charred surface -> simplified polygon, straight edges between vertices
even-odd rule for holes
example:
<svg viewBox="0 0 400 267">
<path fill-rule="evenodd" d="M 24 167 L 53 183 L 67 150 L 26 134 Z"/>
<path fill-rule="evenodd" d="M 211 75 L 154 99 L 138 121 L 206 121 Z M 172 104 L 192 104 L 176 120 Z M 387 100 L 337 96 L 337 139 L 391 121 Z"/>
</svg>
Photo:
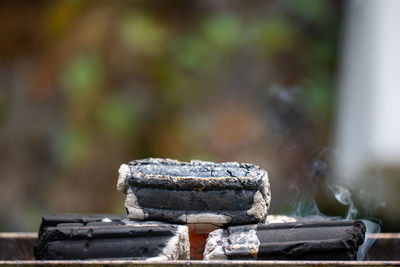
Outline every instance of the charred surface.
<svg viewBox="0 0 400 267">
<path fill-rule="evenodd" d="M 34 252 L 36 259 L 45 260 L 71 260 L 125 258 L 139 260 L 155 258 L 164 259 L 187 259 L 189 254 L 188 231 L 182 232 L 183 226 L 171 225 L 163 223 L 140 223 L 130 222 L 126 225 L 121 222 L 116 223 L 108 222 L 89 222 L 85 225 L 81 223 L 61 223 L 54 227 L 47 227 L 43 229 L 34 248 Z"/>
<path fill-rule="evenodd" d="M 311 222 L 301 222 L 252 225 L 244 226 L 232 226 L 225 230 L 220 230 L 210 233 L 206 246 L 205 259 L 221 259 L 240 260 L 247 259 L 270 260 L 357 260 L 357 251 L 364 241 L 366 227 L 361 221 L 323 221 Z"/>
<path fill-rule="evenodd" d="M 221 163 L 214 163 L 194 160 L 188 163 L 169 159 L 151 159 L 137 160 L 121 165 L 118 186 L 119 191 L 127 193 L 127 198 L 125 204 L 130 218 L 140 220 L 148 219 L 180 223 L 208 223 L 217 225 L 258 223 L 265 220 L 270 201 L 270 192 L 267 172 L 255 165 L 244 163 L 240 164 L 235 162 Z"/>
<path fill-rule="evenodd" d="M 63 213 L 56 214 L 52 214 L 46 215 L 42 217 L 42 221 L 40 227 L 39 236 L 43 230 L 48 227 L 54 227 L 62 223 L 78 223 L 82 225 L 86 225 L 87 223 L 94 222 L 100 222 L 104 221 L 108 222 L 112 222 L 115 224 L 121 224 L 123 220 L 127 218 L 126 215 L 106 214 L 85 214 Z"/>
<path fill-rule="evenodd" d="M 261 225 L 257 226 L 257 236 L 260 242 L 258 258 L 262 260 L 276 259 L 277 260 L 357 260 L 357 251 L 364 241 L 366 228 L 364 224 L 360 221 L 323 221 L 319 222 L 289 223 L 285 225 L 281 224 Z"/>
<path fill-rule="evenodd" d="M 244 163 L 241 164 L 233 162 L 223 163 L 217 163 L 194 160 L 188 163 L 170 159 L 151 159 L 136 160 L 128 163 L 129 173 L 126 177 L 126 183 L 133 186 L 141 186 L 182 190 L 188 189 L 189 190 L 198 189 L 202 190 L 210 188 L 211 190 L 220 189 L 258 189 L 266 172 L 255 165 Z"/>
<path fill-rule="evenodd" d="M 152 188 L 137 187 L 132 190 L 139 200 L 140 207 L 144 207 L 166 209 L 201 211 L 208 211 L 217 209 L 220 210 L 229 210 L 233 207 L 237 210 L 247 210 L 252 207 L 255 191 L 241 190 L 205 190 L 201 191 L 185 190 L 171 190 Z M 147 197 L 152 194 L 152 198 Z M 175 201 L 179 198 L 179 202 Z"/>
</svg>

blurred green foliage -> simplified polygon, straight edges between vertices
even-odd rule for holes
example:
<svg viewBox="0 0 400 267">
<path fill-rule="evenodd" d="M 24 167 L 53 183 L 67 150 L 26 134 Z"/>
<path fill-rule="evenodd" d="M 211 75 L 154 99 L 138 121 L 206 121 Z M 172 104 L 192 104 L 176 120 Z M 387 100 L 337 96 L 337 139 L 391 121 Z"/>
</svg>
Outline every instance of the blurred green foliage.
<svg viewBox="0 0 400 267">
<path fill-rule="evenodd" d="M 329 112 L 333 109 L 333 105 L 335 97 L 334 93 L 334 82 L 333 78 L 326 75 L 326 73 L 321 73 L 317 71 L 314 75 L 309 78 L 304 80 L 302 86 L 308 89 L 303 91 L 302 100 L 305 106 L 305 110 L 308 112 L 309 116 L 317 121 L 320 121 L 329 116 Z"/>
<path fill-rule="evenodd" d="M 295 1 L 289 1 L 288 4 L 292 6 L 294 12 L 299 15 L 309 20 L 315 20 L 320 21 L 326 19 L 330 19 L 330 17 L 325 15 L 329 12 L 330 6 L 328 1 L 312 0 L 297 0 Z"/>
<path fill-rule="evenodd" d="M 90 132 L 86 129 L 82 127 L 76 128 L 71 127 L 64 130 L 59 138 L 59 147 L 58 152 L 60 156 L 62 166 L 66 168 L 70 167 L 75 164 L 79 163 L 79 161 L 82 161 L 87 154 L 89 150 L 91 142 L 91 136 Z"/>
<path fill-rule="evenodd" d="M 139 111 L 140 103 L 138 99 L 128 99 L 122 95 L 117 95 L 105 99 L 105 101 L 100 108 L 98 115 L 98 121 L 103 132 L 107 133 L 110 137 L 122 140 L 125 140 L 131 138 L 135 138 L 140 124 L 140 120 Z"/>
<path fill-rule="evenodd" d="M 73 58 L 66 64 L 65 69 L 62 74 L 62 79 L 61 84 L 66 96 L 70 102 L 90 101 L 90 99 L 96 97 L 99 93 L 100 86 L 102 86 L 104 75 L 102 67 L 102 63 L 100 58 L 91 52 L 87 53 L 82 53 L 82 55 L 77 56 Z"/>
<path fill-rule="evenodd" d="M 298 41 L 296 35 L 298 34 L 294 29 L 294 25 L 289 22 L 283 18 L 275 17 L 277 18 L 270 18 L 259 22 L 259 29 L 256 35 L 256 44 L 260 45 L 268 55 L 273 56 L 279 55 L 281 53 L 286 51 L 292 47 Z"/>
<path fill-rule="evenodd" d="M 243 35 L 239 19 L 233 15 L 219 14 L 205 18 L 202 27 L 202 31 L 204 34 L 205 38 L 211 45 L 215 49 L 219 49 L 223 51 L 229 51 L 239 45 Z"/>
<path fill-rule="evenodd" d="M 330 136 L 326 130 L 333 120 L 338 33 L 343 1 L 313 0 L 282 1 L 278 0 L 248 2 L 244 1 L 78 1 L 60 0 L 56 1 L 39 1 L 34 4 L 8 2 L 0 13 L 0 18 L 7 31 L 0 32 L 0 36 L 7 36 L 8 42 L 0 45 L 0 59 L 9 58 L 14 65 L 9 70 L 14 75 L 3 75 L 10 86 L 0 89 L 0 121 L 5 122 L 4 114 L 10 114 L 10 123 L 0 141 L 3 157 L 9 159 L 0 170 L 0 176 L 9 178 L 4 184 L 18 199 L 14 201 L 6 199 L 6 192 L 0 192 L 4 197 L 0 210 L 17 220 L 26 212 L 31 217 L 38 217 L 46 212 L 66 211 L 81 212 L 124 212 L 122 198 L 115 190 L 116 174 L 119 164 L 133 159 L 147 157 L 167 157 L 189 160 L 193 158 L 220 161 L 243 161 L 256 163 L 270 170 L 272 182 L 279 181 L 274 190 L 275 211 L 279 211 L 285 185 L 303 181 L 307 174 L 303 170 L 305 161 L 317 149 L 330 143 Z M 30 225 L 18 225 L 19 229 L 37 230 Z M 0 227 L 18 227 L 11 223 L 0 223 Z"/>
<path fill-rule="evenodd" d="M 136 12 L 128 15 L 123 18 L 120 26 L 121 37 L 124 42 L 131 48 L 139 51 L 147 55 L 158 55 L 167 49 L 166 42 L 169 33 L 161 24 L 156 21 L 150 16 L 140 12 Z"/>
</svg>

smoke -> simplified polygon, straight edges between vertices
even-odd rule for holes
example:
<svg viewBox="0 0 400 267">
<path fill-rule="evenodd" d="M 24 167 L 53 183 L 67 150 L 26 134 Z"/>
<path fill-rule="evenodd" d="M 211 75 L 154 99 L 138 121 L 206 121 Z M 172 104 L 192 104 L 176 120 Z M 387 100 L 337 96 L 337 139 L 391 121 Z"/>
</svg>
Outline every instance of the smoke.
<svg viewBox="0 0 400 267">
<path fill-rule="evenodd" d="M 370 220 L 363 219 L 361 220 L 365 225 L 367 230 L 366 231 L 366 236 L 363 244 L 359 249 L 357 253 L 357 258 L 358 260 L 362 260 L 366 259 L 368 251 L 373 244 L 375 242 L 376 238 L 368 237 L 368 234 L 373 233 L 380 233 L 381 229 L 379 223 L 376 223 Z"/>
<path fill-rule="evenodd" d="M 293 216 L 298 217 L 302 216 L 305 214 L 309 215 L 307 216 L 312 216 L 325 217 L 319 210 L 315 200 L 314 199 L 310 197 L 311 198 L 304 199 L 301 201 L 299 201 L 293 213 Z"/>
<path fill-rule="evenodd" d="M 376 239 L 367 237 L 369 233 L 379 233 L 381 230 L 380 224 L 375 222 L 372 220 L 363 218 L 363 213 L 356 207 L 351 190 L 346 186 L 333 183 L 332 184 L 334 172 L 330 168 L 331 164 L 329 163 L 333 157 L 334 151 L 328 148 L 323 148 L 308 166 L 308 178 L 306 182 L 307 191 L 304 195 L 298 187 L 293 185 L 290 189 L 295 191 L 295 204 L 290 215 L 297 217 L 311 217 L 320 219 L 347 220 L 360 220 L 366 225 L 366 236 L 364 242 L 360 247 L 357 254 L 358 261 L 366 258 L 368 251 Z M 317 186 L 321 184 L 327 187 L 340 204 L 347 206 L 348 208 L 344 217 L 339 216 L 335 217 L 324 215 L 318 207 L 315 197 L 317 190 Z M 367 196 L 360 194 L 362 198 Z M 358 189 L 362 193 L 362 189 Z"/>
<path fill-rule="evenodd" d="M 318 191 L 318 187 L 322 180 L 325 180 L 329 171 L 328 169 L 329 165 L 326 156 L 331 151 L 327 148 L 323 148 L 311 161 L 310 163 L 304 165 L 303 168 L 305 174 L 307 178 L 305 183 L 302 184 L 302 191 L 298 186 L 294 185 L 290 186 L 291 191 L 295 191 L 294 196 L 294 202 L 293 202 L 291 215 L 297 217 L 312 216 L 328 218 L 319 210 L 317 203 L 315 199 Z"/>
<path fill-rule="evenodd" d="M 352 195 L 349 189 L 339 185 L 328 185 L 328 186 L 334 195 L 337 201 L 344 205 L 349 206 L 348 210 L 345 217 L 346 220 L 356 219 L 359 212 L 357 208 L 355 206 L 353 201 L 351 197 Z"/>
<path fill-rule="evenodd" d="M 359 210 L 356 207 L 352 199 L 352 195 L 349 189 L 343 186 L 337 185 L 329 185 L 329 187 L 338 202 L 349 207 L 345 217 L 346 221 L 347 220 L 357 219 L 359 214 Z M 368 237 L 368 234 L 373 233 L 379 233 L 381 230 L 379 223 L 374 222 L 371 220 L 363 219 L 359 219 L 363 222 L 366 227 L 366 234 L 364 242 L 359 248 L 357 254 L 357 259 L 362 260 L 366 259 L 367 253 L 370 248 L 373 244 L 375 240 L 375 238 Z"/>
</svg>

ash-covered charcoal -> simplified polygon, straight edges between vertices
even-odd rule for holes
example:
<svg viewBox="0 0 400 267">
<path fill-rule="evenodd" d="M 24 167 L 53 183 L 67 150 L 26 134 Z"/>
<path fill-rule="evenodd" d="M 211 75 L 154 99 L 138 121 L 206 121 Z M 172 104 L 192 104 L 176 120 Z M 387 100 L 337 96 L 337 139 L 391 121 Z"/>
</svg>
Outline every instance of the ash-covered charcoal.
<svg viewBox="0 0 400 267">
<path fill-rule="evenodd" d="M 194 160 L 188 163 L 169 159 L 150 159 L 136 160 L 120 166 L 117 189 L 127 194 L 125 205 L 127 209 L 129 218 L 136 220 L 144 220 L 148 219 L 178 223 L 185 223 L 191 225 L 195 232 L 207 232 L 208 226 L 213 225 L 217 226 L 256 223 L 265 221 L 270 201 L 270 190 L 267 172 L 252 164 L 231 162 L 223 163 L 217 163 Z"/>
<path fill-rule="evenodd" d="M 295 222 L 298 220 L 294 217 L 292 217 L 284 215 L 268 215 L 265 222 L 266 224 L 281 223 Z"/>
<path fill-rule="evenodd" d="M 48 227 L 54 227 L 62 223 L 78 223 L 82 225 L 85 225 L 89 223 L 96 222 L 106 222 L 116 224 L 123 224 L 121 220 L 127 219 L 127 215 L 107 214 L 86 214 L 64 213 L 58 213 L 54 214 L 51 214 L 43 216 L 39 231 L 39 236 L 43 230 Z"/>
<path fill-rule="evenodd" d="M 322 221 L 316 221 L 264 224 L 254 225 L 232 226 L 224 230 L 222 229 L 216 230 L 210 233 L 206 243 L 204 254 L 204 259 L 210 260 L 215 259 L 246 260 L 246 259 L 271 260 L 357 260 L 357 251 L 364 241 L 366 228 L 364 224 L 360 221 L 332 221 L 324 220 Z"/>
<path fill-rule="evenodd" d="M 47 227 L 43 229 L 34 248 L 34 253 L 37 260 L 75 260 L 98 259 L 121 259 L 144 260 L 185 260 L 189 259 L 190 253 L 188 230 L 187 226 L 170 224 L 155 222 L 141 222 L 123 221 L 127 224 L 115 224 L 111 222 L 90 222 L 85 225 L 81 223 L 60 223 L 54 227 Z"/>
</svg>

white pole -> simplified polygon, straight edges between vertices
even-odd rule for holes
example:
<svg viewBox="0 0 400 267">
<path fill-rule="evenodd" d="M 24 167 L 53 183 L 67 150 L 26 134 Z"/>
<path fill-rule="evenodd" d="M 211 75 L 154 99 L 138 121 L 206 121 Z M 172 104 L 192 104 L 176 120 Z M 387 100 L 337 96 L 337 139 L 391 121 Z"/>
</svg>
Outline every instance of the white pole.
<svg viewBox="0 0 400 267">
<path fill-rule="evenodd" d="M 389 186 L 394 181 L 400 182 L 400 14 L 400 0 L 350 0 L 348 5 L 343 42 L 342 58 L 339 84 L 340 92 L 338 106 L 337 145 L 336 167 L 338 178 L 349 183 L 362 183 L 373 169 L 385 168 L 396 169 L 393 181 L 385 180 L 385 186 L 391 187 L 392 195 L 400 193 L 394 189 L 397 185 Z M 394 196 L 388 196 L 392 202 Z M 396 211 L 400 216 L 400 207 Z"/>
</svg>

